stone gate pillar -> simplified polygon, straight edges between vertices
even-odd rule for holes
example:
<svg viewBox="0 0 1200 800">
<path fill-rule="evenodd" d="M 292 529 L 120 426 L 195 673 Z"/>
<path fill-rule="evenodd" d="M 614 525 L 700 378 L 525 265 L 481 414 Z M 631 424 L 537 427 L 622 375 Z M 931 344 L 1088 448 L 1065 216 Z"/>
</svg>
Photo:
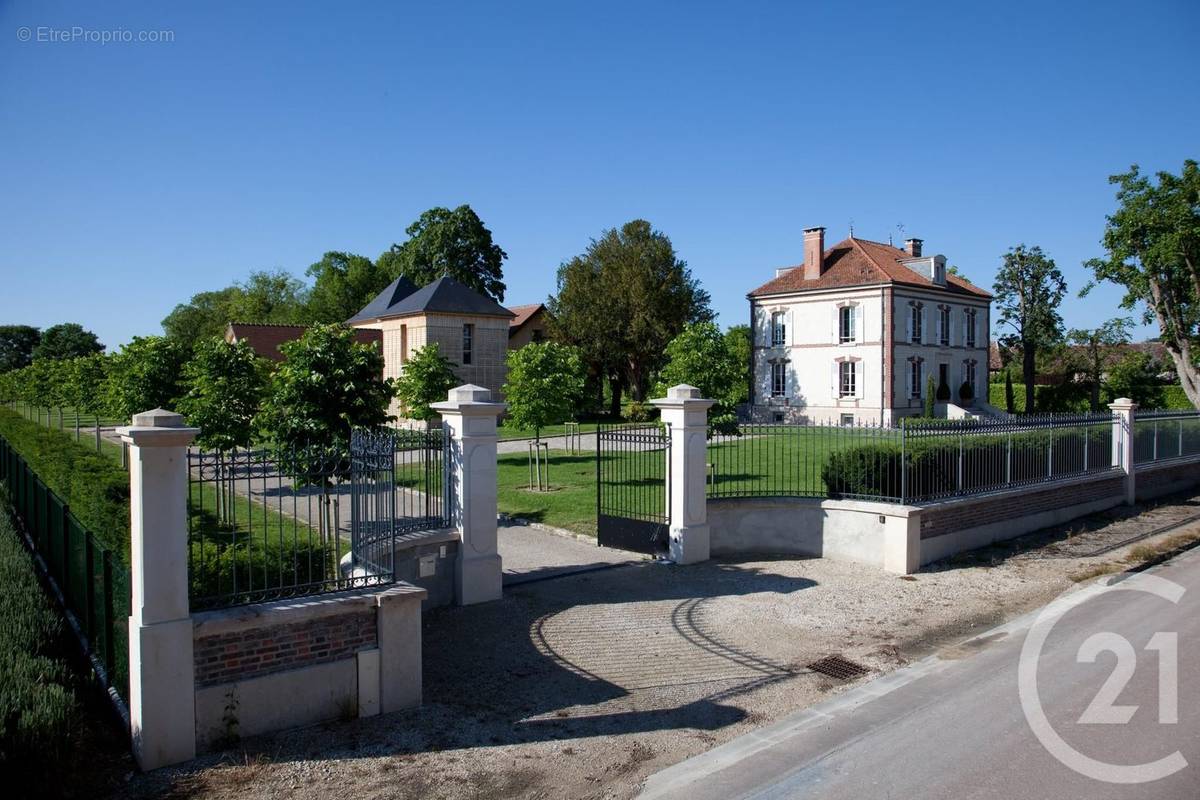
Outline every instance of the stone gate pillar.
<svg viewBox="0 0 1200 800">
<path fill-rule="evenodd" d="M 708 560 L 710 556 L 710 535 L 707 520 L 706 479 L 707 447 L 707 411 L 716 401 L 701 398 L 700 389 L 682 384 L 669 388 L 667 397 L 650 401 L 661 410 L 661 419 L 669 428 L 670 441 L 669 466 L 670 479 L 668 509 L 670 520 L 669 557 L 678 564 L 689 564 Z"/>
<path fill-rule="evenodd" d="M 465 385 L 450 390 L 447 401 L 430 405 L 443 417 L 450 440 L 450 461 L 447 466 L 453 507 L 451 518 L 461 537 L 456 572 L 456 602 L 465 605 L 500 599 L 502 595 L 502 562 L 497 550 L 497 419 L 506 406 L 491 401 L 491 391 L 475 385 Z"/>
<path fill-rule="evenodd" d="M 141 769 L 147 770 L 192 759 L 195 755 L 195 698 L 193 648 L 193 627 L 189 606 L 187 502 L 188 498 L 188 447 L 200 430 L 186 427 L 182 415 L 159 409 L 134 415 L 131 426 L 117 429 L 129 451 L 131 523 L 131 615 L 129 619 L 129 701 L 133 752 Z"/>
<path fill-rule="evenodd" d="M 1108 406 L 1114 415 L 1112 443 L 1113 451 L 1113 466 L 1122 468 L 1125 479 L 1125 501 L 1127 505 L 1134 505 L 1136 501 L 1136 483 L 1134 463 L 1134 424 L 1138 404 L 1128 398 L 1118 398 Z"/>
</svg>

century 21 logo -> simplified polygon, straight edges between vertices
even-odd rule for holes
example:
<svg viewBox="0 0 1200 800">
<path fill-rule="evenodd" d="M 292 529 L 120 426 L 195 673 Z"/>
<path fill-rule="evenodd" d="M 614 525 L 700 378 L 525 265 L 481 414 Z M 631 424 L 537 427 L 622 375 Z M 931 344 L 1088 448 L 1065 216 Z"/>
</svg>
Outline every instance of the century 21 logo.
<svg viewBox="0 0 1200 800">
<path fill-rule="evenodd" d="M 1070 610 L 1095 597 L 1115 591 L 1144 591 L 1177 605 L 1185 590 L 1183 586 L 1158 576 L 1139 573 L 1113 584 L 1098 584 L 1088 589 L 1059 597 L 1039 614 L 1025 639 L 1018 668 L 1018 685 L 1021 704 L 1029 725 L 1047 751 L 1072 770 L 1097 780 L 1117 784 L 1140 784 L 1162 779 L 1186 767 L 1188 762 L 1178 750 L 1152 762 L 1135 765 L 1113 765 L 1082 754 L 1065 741 L 1052 726 L 1041 706 L 1037 683 L 1037 669 L 1042 649 L 1055 624 Z M 1095 663 L 1100 653 L 1111 652 L 1117 657 L 1116 666 L 1078 720 L 1081 724 L 1127 724 L 1138 710 L 1137 705 L 1117 705 L 1116 700 L 1135 673 L 1138 657 L 1135 648 L 1125 637 L 1113 632 L 1099 632 L 1088 637 L 1079 648 L 1076 659 L 1080 663 Z M 1158 721 L 1164 724 L 1178 723 L 1178 638 L 1176 632 L 1156 632 L 1146 645 L 1146 650 L 1156 652 L 1158 664 Z"/>
</svg>

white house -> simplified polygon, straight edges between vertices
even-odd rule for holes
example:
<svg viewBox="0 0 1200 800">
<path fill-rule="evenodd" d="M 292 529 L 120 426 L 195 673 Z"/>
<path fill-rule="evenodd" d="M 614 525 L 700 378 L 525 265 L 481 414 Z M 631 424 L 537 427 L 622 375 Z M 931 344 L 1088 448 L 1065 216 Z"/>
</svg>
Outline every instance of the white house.
<svg viewBox="0 0 1200 800">
<path fill-rule="evenodd" d="M 775 278 L 749 293 L 753 339 L 753 369 L 750 401 L 752 418 L 757 421 L 807 421 L 888 425 L 901 416 L 921 414 L 928 376 L 955 404 L 970 405 L 987 387 L 991 295 L 960 276 L 947 273 L 944 255 L 923 256 L 921 239 L 908 239 L 903 248 L 851 237 L 825 250 L 823 227 L 804 230 L 804 264 L 777 269 Z"/>
</svg>

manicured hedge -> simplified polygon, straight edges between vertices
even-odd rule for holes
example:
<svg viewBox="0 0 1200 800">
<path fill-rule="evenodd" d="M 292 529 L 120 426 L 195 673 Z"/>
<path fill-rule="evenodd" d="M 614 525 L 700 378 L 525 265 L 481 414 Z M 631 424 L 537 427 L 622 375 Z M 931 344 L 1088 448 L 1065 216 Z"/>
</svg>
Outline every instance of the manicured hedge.
<svg viewBox="0 0 1200 800">
<path fill-rule="evenodd" d="M 930 436 L 910 438 L 905 444 L 903 462 L 906 473 L 903 489 L 906 501 L 919 501 L 960 492 L 982 491 L 1003 487 L 1008 480 L 1015 484 L 1082 472 L 1086 464 L 1089 469 L 1111 462 L 1111 428 L 1101 427 L 1049 429 L 1012 434 L 967 432 L 964 436 L 934 431 Z M 901 473 L 902 455 L 900 445 L 890 443 L 862 445 L 832 452 L 821 471 L 827 494 L 832 497 L 900 497 L 902 488 Z"/>
<path fill-rule="evenodd" d="M 128 564 L 129 554 L 129 485 L 127 472 L 110 458 L 76 443 L 71 436 L 39 425 L 6 408 L 0 408 L 0 433 L 25 460 L 28 465 L 48 487 L 67 502 L 76 518 L 104 544 Z"/>
<path fill-rule="evenodd" d="M 17 792 L 14 796 L 25 796 L 19 786 L 31 787 L 52 776 L 69 754 L 74 738 L 72 734 L 82 712 L 75 690 L 76 677 L 68 663 L 69 644 L 64 622 L 38 582 L 32 558 L 23 545 L 12 521 L 8 495 L 0 488 L 0 774 L 6 775 L 5 790 Z"/>
</svg>

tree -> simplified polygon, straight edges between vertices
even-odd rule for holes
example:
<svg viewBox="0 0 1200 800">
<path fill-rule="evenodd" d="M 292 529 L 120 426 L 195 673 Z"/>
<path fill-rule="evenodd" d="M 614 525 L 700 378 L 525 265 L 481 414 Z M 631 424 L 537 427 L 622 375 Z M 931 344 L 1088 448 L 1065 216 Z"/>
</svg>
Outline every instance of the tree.
<svg viewBox="0 0 1200 800">
<path fill-rule="evenodd" d="M 1107 368 L 1111 365 L 1114 353 L 1119 346 L 1129 342 L 1129 331 L 1132 321 L 1127 318 L 1114 318 L 1093 329 L 1072 329 L 1067 334 L 1067 339 L 1075 348 L 1073 362 L 1075 369 L 1082 375 L 1089 388 L 1090 407 L 1093 412 L 1100 411 L 1101 389 Z"/>
<path fill-rule="evenodd" d="M 179 304 L 162 322 L 165 333 L 189 351 L 199 340 L 223 335 L 228 324 L 233 321 L 284 324 L 301 324 L 306 321 L 307 307 L 307 295 L 304 285 L 289 273 L 279 270 L 252 272 L 246 281 L 215 291 L 198 293 L 186 304 Z"/>
<path fill-rule="evenodd" d="M 540 442 L 540 430 L 546 426 L 563 422 L 570 418 L 581 398 L 585 381 L 585 370 L 576 348 L 554 342 L 531 343 L 507 355 L 508 376 L 502 390 L 509 407 L 507 421 L 518 428 L 534 428 L 535 442 Z"/>
<path fill-rule="evenodd" d="M 745 378 L 745 362 L 739 361 L 740 355 L 737 351 L 737 336 L 733 337 L 733 347 L 712 321 L 689 324 L 666 348 L 667 362 L 660 373 L 654 393 L 664 397 L 669 387 L 685 383 L 700 389 L 702 396 L 717 401 L 709 413 L 710 429 L 731 432 L 736 429 L 736 405 L 748 389 Z"/>
<path fill-rule="evenodd" d="M 105 348 L 99 341 L 97 335 L 76 323 L 65 323 L 49 327 L 42 332 L 40 341 L 33 351 L 33 359 L 64 360 L 103 352 Z"/>
<path fill-rule="evenodd" d="M 318 325 L 310 328 L 297 340 L 284 343 L 280 348 L 285 358 L 272 375 L 256 425 L 281 450 L 316 448 L 348 454 L 351 433 L 355 428 L 380 426 L 390 420 L 387 409 L 394 392 L 392 380 L 383 378 L 383 357 L 376 346 L 356 343 L 351 329 L 337 325 Z"/>
<path fill-rule="evenodd" d="M 492 235 L 469 205 L 461 205 L 452 211 L 442 207 L 430 208 L 405 230 L 410 239 L 402 244 L 394 244 L 378 258 L 377 265 L 388 276 L 385 284 L 403 274 L 416 285 L 421 286 L 447 275 L 497 301 L 502 303 L 506 287 L 503 281 L 503 261 L 508 255 L 493 242 Z"/>
<path fill-rule="evenodd" d="M 104 388 L 108 409 L 120 419 L 129 419 L 137 413 L 158 408 L 172 409 L 181 393 L 180 376 L 187 352 L 179 342 L 165 337 L 136 337 L 111 358 Z"/>
<path fill-rule="evenodd" d="M 999 325 L 1008 327 L 1012 331 L 1001 338 L 1001 345 L 1018 348 L 1022 357 L 1022 372 L 1026 399 L 1025 410 L 1031 413 L 1035 410 L 1034 391 L 1038 350 L 1061 340 L 1063 322 L 1057 310 L 1066 292 L 1065 280 L 1053 261 L 1037 246 L 1029 248 L 1022 244 L 1011 249 L 1005 254 L 994 284 L 995 299 L 999 314 Z"/>
<path fill-rule="evenodd" d="M 726 346 L 733 355 L 738 368 L 740 377 L 737 394 L 734 399 L 734 406 L 749 402 L 750 388 L 752 377 L 752 333 L 749 325 L 743 324 L 729 327 L 725 334 Z"/>
<path fill-rule="evenodd" d="M 1012 381 L 1012 372 L 1010 367 L 1006 367 L 1004 372 L 1005 376 L 1005 388 L 1004 386 L 1006 409 L 1007 413 L 1012 414 L 1015 412 L 1015 406 L 1014 389 Z"/>
<path fill-rule="evenodd" d="M 397 398 L 400 402 L 405 417 L 428 422 L 438 415 L 430 406 L 434 402 L 446 401 L 449 390 L 460 382 L 454 372 L 454 364 L 442 355 L 438 343 L 433 342 L 415 350 L 405 364 L 401 375 L 395 382 Z"/>
<path fill-rule="evenodd" d="M 1157 173 L 1157 186 L 1133 164 L 1129 172 L 1110 176 L 1109 183 L 1119 186 L 1116 196 L 1119 208 L 1108 217 L 1102 243 L 1107 255 L 1084 262 L 1098 281 L 1108 281 L 1125 287 L 1122 308 L 1145 307 L 1144 321 L 1157 320 L 1162 341 L 1171 356 L 1182 387 L 1193 406 L 1200 409 L 1200 354 L 1197 350 L 1200 337 L 1200 166 L 1189 158 L 1178 176 L 1165 171 Z"/>
<path fill-rule="evenodd" d="M 0 372 L 6 372 L 24 367 L 30 364 L 33 358 L 33 352 L 40 340 L 40 332 L 38 328 L 26 325 L 5 325 L 0 327 Z"/>
<path fill-rule="evenodd" d="M 1165 404 L 1165 395 L 1162 384 L 1157 375 L 1156 364 L 1147 353 L 1131 350 L 1110 367 L 1108 374 L 1108 385 L 1114 396 L 1131 398 L 1146 410 L 1162 408 Z"/>
<path fill-rule="evenodd" d="M 308 295 L 306 316 L 312 323 L 344 323 L 358 312 L 389 284 L 390 280 L 386 273 L 368 258 L 358 255 L 336 251 L 324 253 L 322 260 L 310 266 L 305 274 L 314 279 L 314 283 Z"/>
<path fill-rule="evenodd" d="M 202 429 L 196 441 L 203 447 L 224 451 L 250 446 L 253 436 L 253 421 L 260 408 L 265 386 L 265 366 L 247 342 L 229 343 L 219 338 L 204 339 L 196 345 L 191 358 L 182 369 L 187 390 L 177 403 L 177 409 L 191 424 Z"/>
<path fill-rule="evenodd" d="M 669 238 L 644 220 L 634 220 L 617 229 L 610 229 L 591 242 L 585 253 L 563 264 L 558 271 L 558 294 L 548 300 L 552 334 L 559 340 L 577 346 L 589 367 L 608 376 L 612 390 L 612 414 L 619 415 L 622 390 L 629 387 L 635 400 L 644 400 L 651 376 L 665 361 L 664 348 L 690 323 L 712 320 L 708 294 L 692 276 L 685 262 L 677 258 Z"/>
<path fill-rule="evenodd" d="M 93 416 L 96 451 L 101 449 L 101 416 L 105 405 L 104 389 L 110 357 L 99 353 L 73 359 L 67 363 L 65 394 L 68 399 L 68 404 L 76 409 L 76 441 L 79 439 L 80 418 L 86 413 Z"/>
</svg>

